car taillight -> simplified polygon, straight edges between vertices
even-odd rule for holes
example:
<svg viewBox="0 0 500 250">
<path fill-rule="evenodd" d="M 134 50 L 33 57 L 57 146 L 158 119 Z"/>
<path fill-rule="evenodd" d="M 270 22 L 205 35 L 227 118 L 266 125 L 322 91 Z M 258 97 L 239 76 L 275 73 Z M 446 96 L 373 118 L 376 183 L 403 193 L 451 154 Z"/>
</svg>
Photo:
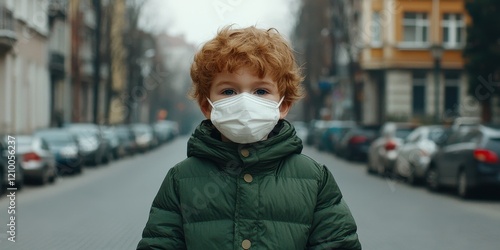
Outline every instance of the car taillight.
<svg viewBox="0 0 500 250">
<path fill-rule="evenodd" d="M 489 164 L 495 164 L 500 162 L 498 157 L 497 154 L 489 150 L 485 149 L 475 149 L 473 153 L 475 159 L 481 162 Z"/>
<path fill-rule="evenodd" d="M 388 151 L 390 151 L 396 149 L 396 143 L 392 141 L 388 141 L 385 145 L 385 149 Z"/>
<path fill-rule="evenodd" d="M 33 152 L 29 152 L 31 153 L 27 153 L 23 155 L 23 160 L 24 162 L 35 161 L 40 161 L 41 159 L 41 157 L 35 153 Z"/>
<path fill-rule="evenodd" d="M 363 143 L 367 141 L 367 138 L 363 136 L 353 136 L 349 141 L 350 144 L 359 144 Z"/>
</svg>

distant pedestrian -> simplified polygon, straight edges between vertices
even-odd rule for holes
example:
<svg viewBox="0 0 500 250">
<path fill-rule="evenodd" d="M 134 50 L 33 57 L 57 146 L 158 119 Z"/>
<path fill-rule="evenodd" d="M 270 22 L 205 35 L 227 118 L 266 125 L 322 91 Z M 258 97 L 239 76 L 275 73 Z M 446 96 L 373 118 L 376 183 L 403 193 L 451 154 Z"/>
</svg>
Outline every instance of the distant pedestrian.
<svg viewBox="0 0 500 250">
<path fill-rule="evenodd" d="M 219 30 L 215 38 L 207 42 L 195 56 L 191 69 L 193 85 L 192 97 L 196 99 L 207 120 L 202 121 L 188 141 L 187 158 L 169 170 L 152 204 L 148 220 L 137 249 L 344 249 L 361 249 L 355 222 L 331 173 L 325 166 L 302 154 L 302 142 L 296 135 L 294 127 L 285 118 L 293 103 L 302 97 L 302 76 L 290 46 L 275 29 L 264 30 L 253 27 L 237 29 L 230 26 Z"/>
</svg>

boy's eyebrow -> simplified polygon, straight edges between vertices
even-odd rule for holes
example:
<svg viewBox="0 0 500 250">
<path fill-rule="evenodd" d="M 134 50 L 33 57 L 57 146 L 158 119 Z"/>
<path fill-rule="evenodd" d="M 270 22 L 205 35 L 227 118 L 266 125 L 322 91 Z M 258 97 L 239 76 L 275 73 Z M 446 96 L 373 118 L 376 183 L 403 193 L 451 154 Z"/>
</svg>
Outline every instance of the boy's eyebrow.
<svg viewBox="0 0 500 250">
<path fill-rule="evenodd" d="M 271 82 L 263 80 L 259 80 L 251 83 L 251 85 L 262 84 L 267 85 L 274 86 L 277 84 L 274 84 Z M 215 82 L 214 85 L 222 85 L 226 84 L 231 85 L 237 84 L 236 82 L 232 81 L 228 81 L 222 80 L 224 81 Z"/>
</svg>

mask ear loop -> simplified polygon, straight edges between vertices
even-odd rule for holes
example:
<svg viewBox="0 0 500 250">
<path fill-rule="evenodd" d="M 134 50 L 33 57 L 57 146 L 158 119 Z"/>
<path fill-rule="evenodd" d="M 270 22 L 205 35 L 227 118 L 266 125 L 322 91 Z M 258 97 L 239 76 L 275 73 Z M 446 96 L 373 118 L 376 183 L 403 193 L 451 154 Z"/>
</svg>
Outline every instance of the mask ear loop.
<svg viewBox="0 0 500 250">
<path fill-rule="evenodd" d="M 214 105 L 213 104 L 208 97 L 206 98 L 209 103 L 212 107 L 213 109 L 214 107 Z"/>
<path fill-rule="evenodd" d="M 284 95 L 280 100 L 277 106 L 277 107 L 281 107 L 280 106 L 284 99 Z"/>
</svg>

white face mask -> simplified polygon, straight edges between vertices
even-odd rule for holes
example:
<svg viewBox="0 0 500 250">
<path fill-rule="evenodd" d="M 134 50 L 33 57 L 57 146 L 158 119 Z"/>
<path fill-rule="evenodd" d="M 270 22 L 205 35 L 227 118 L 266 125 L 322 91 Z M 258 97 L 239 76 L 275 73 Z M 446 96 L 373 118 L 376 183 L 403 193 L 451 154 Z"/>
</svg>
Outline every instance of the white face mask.
<svg viewBox="0 0 500 250">
<path fill-rule="evenodd" d="M 212 107 L 211 116 L 212 123 L 225 137 L 234 142 L 243 144 L 257 142 L 265 139 L 277 123 L 280 117 L 279 107 L 284 98 L 283 96 L 278 104 L 274 101 L 259 97 L 245 92 L 237 95 L 213 102 L 213 103 L 207 98 Z"/>
</svg>

